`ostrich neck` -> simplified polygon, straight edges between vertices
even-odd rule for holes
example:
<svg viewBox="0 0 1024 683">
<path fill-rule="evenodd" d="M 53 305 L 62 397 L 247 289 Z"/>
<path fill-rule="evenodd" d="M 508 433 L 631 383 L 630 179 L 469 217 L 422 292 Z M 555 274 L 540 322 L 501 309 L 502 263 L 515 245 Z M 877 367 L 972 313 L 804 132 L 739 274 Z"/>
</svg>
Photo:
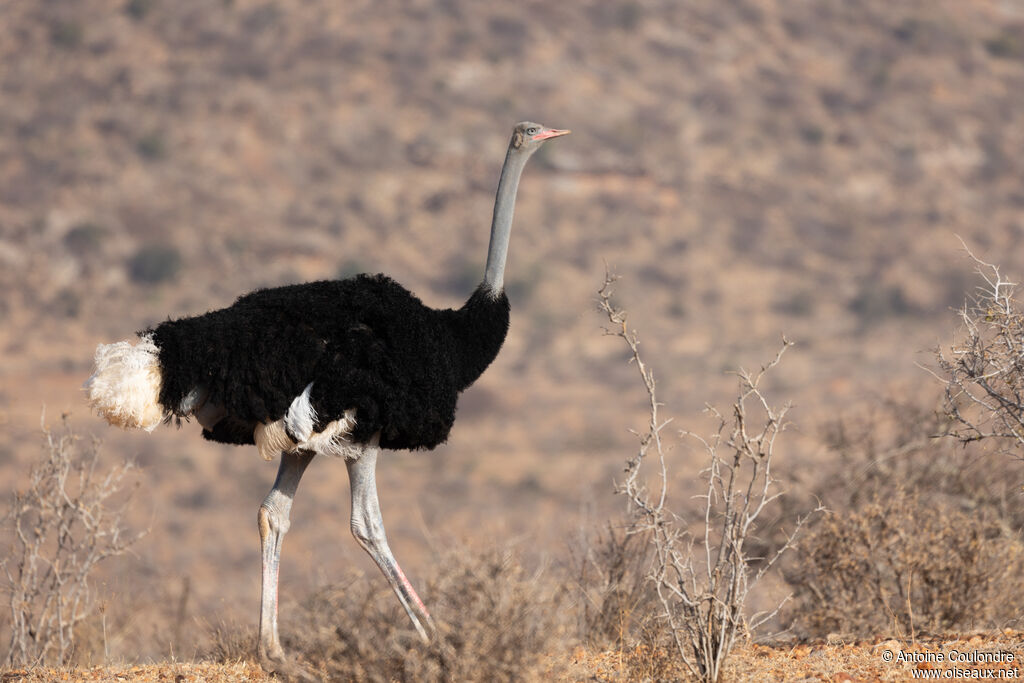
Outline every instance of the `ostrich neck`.
<svg viewBox="0 0 1024 683">
<path fill-rule="evenodd" d="M 494 208 L 486 268 L 483 283 L 487 290 L 495 296 L 503 291 L 504 273 L 517 191 L 520 177 L 529 155 L 521 153 L 510 146 L 502 170 L 498 186 Z"/>
</svg>

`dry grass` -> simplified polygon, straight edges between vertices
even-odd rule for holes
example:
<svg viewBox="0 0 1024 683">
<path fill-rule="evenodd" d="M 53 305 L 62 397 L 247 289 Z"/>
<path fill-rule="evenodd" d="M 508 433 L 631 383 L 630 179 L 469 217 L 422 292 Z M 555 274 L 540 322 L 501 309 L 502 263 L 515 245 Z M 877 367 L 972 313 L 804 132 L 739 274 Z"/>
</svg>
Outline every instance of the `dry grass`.
<svg viewBox="0 0 1024 683">
<path fill-rule="evenodd" d="M 889 400 L 864 416 L 833 422 L 824 433 L 833 463 L 810 488 L 831 512 L 814 526 L 785 575 L 799 598 L 788 615 L 797 634 L 805 638 L 838 633 L 865 636 L 881 633 L 911 637 L 918 631 L 1001 627 L 1021 618 L 1020 606 L 1024 601 L 1024 540 L 1021 535 L 1024 518 L 1024 500 L 1019 493 L 1020 465 L 998 453 L 978 447 L 963 448 L 947 437 L 951 422 L 938 411 Z"/>
<path fill-rule="evenodd" d="M 881 658 L 884 650 L 912 652 L 999 652 L 1015 654 L 1015 661 L 995 668 L 1019 668 L 1024 655 L 1024 631 L 1008 630 L 962 635 L 946 634 L 909 641 L 876 639 L 776 645 L 739 644 L 726 666 L 725 679 L 733 683 L 832 681 L 839 683 L 854 683 L 858 681 L 905 681 L 917 665 L 910 663 L 887 663 Z M 108 667 L 14 670 L 0 671 L 0 683 L 30 683 L 116 681 L 130 683 L 168 682 L 183 683 L 259 683 L 278 680 L 265 674 L 252 661 L 220 663 L 206 662 L 169 662 L 141 666 L 113 665 Z M 647 645 L 641 644 L 630 648 L 610 650 L 575 649 L 572 653 L 557 652 L 547 659 L 553 670 L 524 672 L 517 681 L 590 681 L 594 683 L 618 683 L 641 680 L 688 680 L 685 673 L 670 661 L 649 653 Z M 984 665 L 957 666 L 962 672 L 984 669 Z M 665 667 L 658 669 L 650 668 L 650 662 L 665 661 Z M 632 666 L 633 659 L 645 662 L 643 669 Z"/>
<path fill-rule="evenodd" d="M 628 533 L 625 522 L 608 524 L 604 530 L 594 534 L 579 548 L 574 549 L 573 563 L 577 586 L 576 607 L 578 637 L 589 646 L 624 648 L 641 636 L 644 625 L 655 610 L 657 595 L 654 587 L 647 578 L 653 554 L 648 533 Z"/>
<path fill-rule="evenodd" d="M 731 683 L 760 683 L 767 681 L 802 683 L 813 681 L 848 683 L 910 680 L 912 669 L 928 667 L 906 662 L 884 662 L 883 651 L 949 653 L 952 649 L 962 653 L 981 652 L 1014 654 L 1014 661 L 1000 665 L 974 664 L 957 664 L 956 668 L 969 679 L 973 670 L 979 673 L 987 668 L 1022 670 L 1021 661 L 1024 656 L 1024 631 L 1007 629 L 998 631 L 918 637 L 916 641 L 879 638 L 788 643 L 770 645 L 739 643 L 726 665 L 723 678 Z M 581 649 L 574 653 L 569 674 L 562 680 L 601 683 L 617 683 L 629 681 L 679 681 L 690 680 L 677 664 L 668 659 L 665 650 L 652 649 L 645 643 L 619 650 L 587 651 Z M 940 669 L 952 668 L 947 664 L 933 665 Z"/>
<path fill-rule="evenodd" d="M 738 650 L 727 671 L 727 679 L 733 683 L 759 683 L 766 680 L 789 682 L 821 680 L 837 683 L 853 683 L 872 681 L 909 681 L 915 669 L 955 670 L 965 678 L 984 678 L 984 671 L 1017 669 L 1018 675 L 1006 678 L 1019 678 L 1024 650 L 1024 632 L 1008 630 L 962 634 L 939 634 L 914 640 L 877 638 L 858 640 L 823 642 L 819 641 L 781 646 L 767 646 L 749 645 Z M 963 653 L 983 652 L 1014 654 L 1014 662 L 999 664 L 918 664 L 911 662 L 887 662 L 882 658 L 886 649 L 894 653 L 942 653 L 947 656 L 953 649 Z"/>
<path fill-rule="evenodd" d="M 424 646 L 389 591 L 383 588 L 379 577 L 354 574 L 347 581 L 322 588 L 292 610 L 287 620 L 296 626 L 281 636 L 286 650 L 325 680 L 368 681 L 510 681 L 556 674 L 545 654 L 568 650 L 571 614 L 564 585 L 542 571 L 528 572 L 508 550 L 476 551 L 462 548 L 443 557 L 427 582 L 424 597 L 439 628 L 439 637 Z M 219 626 L 213 634 L 214 645 L 208 656 L 220 661 L 255 660 L 255 632 Z"/>
<path fill-rule="evenodd" d="M 963 512 L 943 500 L 899 492 L 878 496 L 868 504 L 851 511 L 827 516 L 801 545 L 800 570 L 789 576 L 801 599 L 796 612 L 796 625 L 806 632 L 819 635 L 887 633 L 911 637 L 918 631 L 934 632 L 1004 623 L 1020 617 L 1020 606 L 1024 597 L 1024 543 L 991 515 Z"/>
<path fill-rule="evenodd" d="M 231 663 L 201 662 L 162 663 L 149 665 L 115 665 L 87 668 L 58 668 L 10 669 L 0 673 L 0 683 L 32 683 L 117 681 L 145 683 L 153 682 L 182 683 L 258 683 L 278 680 L 263 672 L 257 663 L 240 661 Z"/>
</svg>

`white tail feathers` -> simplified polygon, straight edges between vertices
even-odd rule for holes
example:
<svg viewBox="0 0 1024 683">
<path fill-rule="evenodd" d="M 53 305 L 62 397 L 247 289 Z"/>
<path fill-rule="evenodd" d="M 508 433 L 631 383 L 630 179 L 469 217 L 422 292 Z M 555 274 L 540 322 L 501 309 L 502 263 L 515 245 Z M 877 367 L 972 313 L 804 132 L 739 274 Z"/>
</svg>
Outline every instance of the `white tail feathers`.
<svg viewBox="0 0 1024 683">
<path fill-rule="evenodd" d="M 166 418 L 167 412 L 158 401 L 161 387 L 161 375 L 159 363 L 159 351 L 150 335 L 143 335 L 137 344 L 126 341 L 109 344 L 99 344 L 95 354 L 95 372 L 84 384 L 89 405 L 102 417 L 111 424 L 123 428 L 140 428 L 151 432 Z"/>
</svg>

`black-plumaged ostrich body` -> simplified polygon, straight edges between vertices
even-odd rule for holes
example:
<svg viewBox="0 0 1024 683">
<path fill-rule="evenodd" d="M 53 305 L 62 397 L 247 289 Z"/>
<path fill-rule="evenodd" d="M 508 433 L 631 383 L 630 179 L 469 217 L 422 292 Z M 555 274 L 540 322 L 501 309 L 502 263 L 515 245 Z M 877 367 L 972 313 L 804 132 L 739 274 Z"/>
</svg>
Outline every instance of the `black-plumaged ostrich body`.
<svg viewBox="0 0 1024 683">
<path fill-rule="evenodd" d="M 477 379 L 498 354 L 509 327 L 509 303 L 503 291 L 495 294 L 480 286 L 461 309 L 429 309 L 410 292 L 386 276 L 361 275 L 347 280 L 317 282 L 260 290 L 239 298 L 233 306 L 199 316 L 166 322 L 148 331 L 158 349 L 162 380 L 159 401 L 166 412 L 189 416 L 207 404 L 218 407 L 202 434 L 210 440 L 236 444 L 253 444 L 256 426 L 282 419 L 297 396 L 310 386 L 309 399 L 315 418 L 312 425 L 314 433 L 354 409 L 354 425 L 347 437 L 355 443 L 366 443 L 379 431 L 379 446 L 390 449 L 431 449 L 445 441 L 454 422 L 458 395 Z"/>
<path fill-rule="evenodd" d="M 388 277 L 363 275 L 340 281 L 325 281 L 259 290 L 238 299 L 231 307 L 192 317 L 168 321 L 140 333 L 137 343 L 124 341 L 97 347 L 95 372 L 85 384 L 90 405 L 112 425 L 150 430 L 170 420 L 196 418 L 208 439 L 233 444 L 255 444 L 265 458 L 282 457 L 275 484 L 259 508 L 258 519 L 262 551 L 262 581 L 258 653 L 266 669 L 298 674 L 287 662 L 277 632 L 277 589 L 281 544 L 288 527 L 292 501 L 307 465 L 318 454 L 345 458 L 352 495 L 351 532 L 381 569 L 421 637 L 427 639 L 434 622 L 389 550 L 377 496 L 375 469 L 379 449 L 431 449 L 446 440 L 454 421 L 458 395 L 479 377 L 499 352 L 509 326 L 509 304 L 504 292 L 504 272 L 519 179 L 529 157 L 548 139 L 569 133 L 525 121 L 515 126 L 498 184 L 483 283 L 460 309 L 433 310 Z"/>
</svg>

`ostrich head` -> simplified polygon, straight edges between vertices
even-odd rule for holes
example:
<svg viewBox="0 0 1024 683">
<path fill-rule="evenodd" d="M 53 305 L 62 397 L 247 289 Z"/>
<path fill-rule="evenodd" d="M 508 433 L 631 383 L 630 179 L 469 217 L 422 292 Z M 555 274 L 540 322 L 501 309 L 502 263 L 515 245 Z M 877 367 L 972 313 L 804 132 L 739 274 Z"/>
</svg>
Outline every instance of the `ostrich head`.
<svg viewBox="0 0 1024 683">
<path fill-rule="evenodd" d="M 569 134 L 571 130 L 552 129 L 536 123 L 527 121 L 518 123 L 514 128 L 511 143 L 511 148 L 522 153 L 531 154 L 541 147 L 544 141 L 548 139 Z"/>
</svg>

